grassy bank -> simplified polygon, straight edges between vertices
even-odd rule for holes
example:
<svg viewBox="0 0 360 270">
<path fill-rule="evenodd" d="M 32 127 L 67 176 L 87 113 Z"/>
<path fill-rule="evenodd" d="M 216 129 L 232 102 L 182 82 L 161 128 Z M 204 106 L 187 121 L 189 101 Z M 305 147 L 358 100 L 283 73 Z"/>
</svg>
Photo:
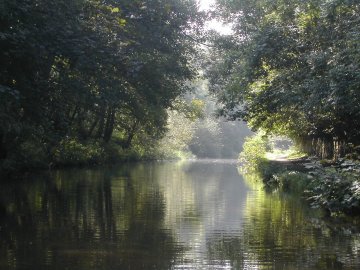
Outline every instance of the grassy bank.
<svg viewBox="0 0 360 270">
<path fill-rule="evenodd" d="M 270 154 L 268 152 L 272 150 L 266 137 L 257 136 L 245 142 L 244 151 L 239 157 L 243 164 L 243 173 L 258 173 L 267 188 L 272 190 L 277 189 L 280 191 L 300 194 L 313 207 L 325 209 L 329 214 L 334 215 L 344 214 L 351 215 L 360 215 L 360 162 L 351 160 L 342 159 L 336 162 L 327 161 L 314 158 L 296 157 L 293 155 L 279 154 L 279 152 Z"/>
<path fill-rule="evenodd" d="M 344 213 L 350 215 L 360 215 L 360 178 L 359 174 L 353 171 L 345 170 L 337 165 L 329 167 L 323 167 L 320 162 L 314 160 L 309 163 L 289 165 L 291 163 L 285 163 L 281 161 L 271 160 L 266 160 L 258 170 L 266 186 L 271 189 L 278 189 L 285 192 L 294 192 L 299 194 L 314 207 L 319 208 L 323 208 L 333 215 Z"/>
</svg>

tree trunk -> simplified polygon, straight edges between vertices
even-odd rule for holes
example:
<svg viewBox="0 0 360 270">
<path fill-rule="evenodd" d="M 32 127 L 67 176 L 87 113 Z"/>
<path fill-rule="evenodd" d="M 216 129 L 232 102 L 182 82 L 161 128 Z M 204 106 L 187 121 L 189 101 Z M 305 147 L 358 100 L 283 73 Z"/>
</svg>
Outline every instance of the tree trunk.
<svg viewBox="0 0 360 270">
<path fill-rule="evenodd" d="M 78 111 L 78 105 L 76 105 L 74 109 L 74 110 L 70 116 L 70 112 L 69 115 L 69 126 L 71 126 L 73 122 Z"/>
<path fill-rule="evenodd" d="M 86 111 L 85 109 L 82 113 L 80 109 L 78 116 L 77 122 L 78 130 L 78 137 L 82 140 L 86 140 L 87 136 L 87 132 L 85 126 L 84 128 L 84 124 Z"/>
<path fill-rule="evenodd" d="M 88 132 L 87 137 L 89 138 L 91 137 L 93 132 L 99 121 L 99 117 L 97 117 L 91 126 Z"/>
<path fill-rule="evenodd" d="M 105 127 L 104 136 L 103 138 L 105 143 L 108 143 L 110 140 L 113 132 L 115 120 L 115 109 L 111 107 L 109 107 L 108 112 L 106 123 Z"/>
<path fill-rule="evenodd" d="M 106 106 L 104 105 L 100 111 L 99 118 L 99 126 L 95 136 L 98 140 L 99 139 L 103 137 L 105 125 L 105 116 Z"/>
<path fill-rule="evenodd" d="M 134 123 L 130 130 L 129 130 L 127 139 L 126 140 L 123 144 L 124 145 L 122 145 L 124 149 L 126 149 L 130 148 L 132 141 L 136 133 L 137 125 L 138 127 L 138 122 L 136 121 L 134 121 Z"/>
</svg>

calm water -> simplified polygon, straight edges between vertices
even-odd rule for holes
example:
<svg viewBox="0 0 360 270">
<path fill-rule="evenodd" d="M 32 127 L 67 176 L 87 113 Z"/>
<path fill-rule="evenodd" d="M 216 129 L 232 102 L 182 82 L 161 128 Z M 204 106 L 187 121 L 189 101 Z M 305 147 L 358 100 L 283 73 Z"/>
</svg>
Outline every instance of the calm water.
<svg viewBox="0 0 360 270">
<path fill-rule="evenodd" d="M 268 194 L 257 184 L 240 176 L 234 164 L 209 162 L 163 162 L 137 164 L 108 168 L 59 171 L 30 178 L 16 184 L 9 183 L 0 185 L 0 269 L 74 269 L 78 270 L 105 269 L 321 269 L 360 269 L 360 233 L 356 224 L 340 224 L 319 218 L 319 213 L 306 207 L 299 199 L 274 193 Z"/>
</svg>

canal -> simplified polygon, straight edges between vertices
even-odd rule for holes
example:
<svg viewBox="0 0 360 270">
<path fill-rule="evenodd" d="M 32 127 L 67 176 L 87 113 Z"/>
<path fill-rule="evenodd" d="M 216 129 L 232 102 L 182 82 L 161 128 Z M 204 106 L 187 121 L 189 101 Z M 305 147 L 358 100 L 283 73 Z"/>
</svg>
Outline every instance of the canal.
<svg viewBox="0 0 360 270">
<path fill-rule="evenodd" d="M 360 233 L 356 223 L 343 223 L 325 218 L 319 210 L 312 209 L 299 197 L 282 193 L 266 192 L 261 183 L 240 174 L 234 162 L 210 161 L 161 162 L 137 163 L 91 169 L 72 169 L 41 173 L 14 181 L 3 181 L 0 185 L 0 269 L 72 269 L 81 270 L 102 269 L 106 270 L 139 269 L 360 269 Z"/>
</svg>

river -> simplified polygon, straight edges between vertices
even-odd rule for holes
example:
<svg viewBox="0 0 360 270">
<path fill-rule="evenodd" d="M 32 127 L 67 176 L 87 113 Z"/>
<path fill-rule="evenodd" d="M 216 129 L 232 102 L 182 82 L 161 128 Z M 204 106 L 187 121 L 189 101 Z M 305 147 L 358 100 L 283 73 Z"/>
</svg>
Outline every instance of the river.
<svg viewBox="0 0 360 270">
<path fill-rule="evenodd" d="M 330 269 L 360 269 L 360 235 L 358 226 L 354 223 L 345 225 L 323 217 L 320 211 L 309 208 L 300 198 L 286 194 L 265 191 L 261 184 L 241 175 L 233 162 L 217 161 L 187 161 L 183 162 L 154 162 L 129 164 L 91 169 L 71 169 L 40 173 L 18 181 L 3 181 L 0 186 L 0 269 L 70 269 L 83 270 L 102 269 L 106 270 L 139 269 Z"/>
</svg>

